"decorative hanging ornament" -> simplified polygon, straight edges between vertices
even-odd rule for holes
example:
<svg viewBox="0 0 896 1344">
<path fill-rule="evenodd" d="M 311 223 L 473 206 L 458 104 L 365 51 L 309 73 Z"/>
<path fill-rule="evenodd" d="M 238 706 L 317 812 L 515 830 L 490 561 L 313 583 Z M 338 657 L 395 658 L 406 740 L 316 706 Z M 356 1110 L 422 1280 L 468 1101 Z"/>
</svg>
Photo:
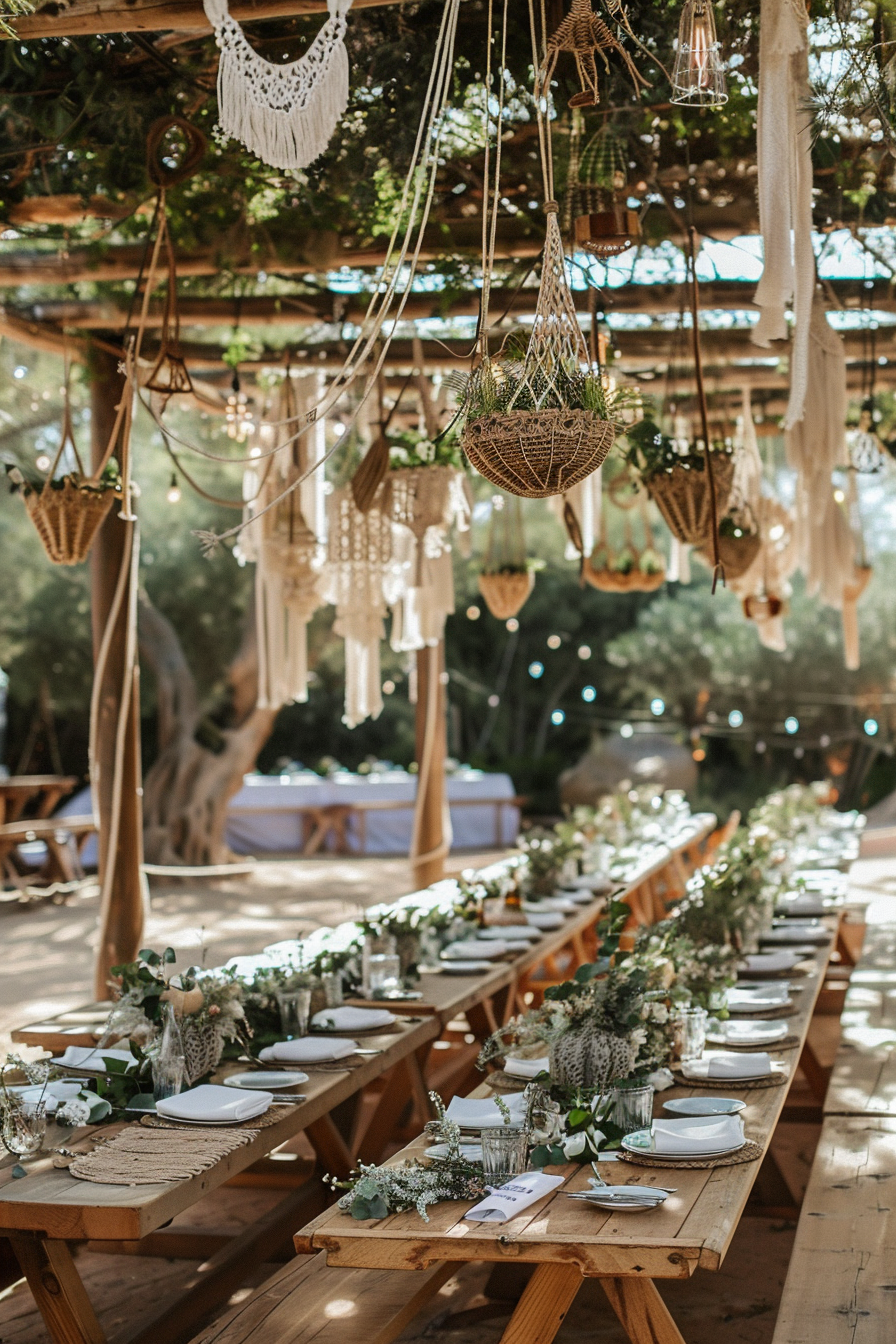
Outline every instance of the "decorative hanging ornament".
<svg viewBox="0 0 896 1344">
<path fill-rule="evenodd" d="M 234 137 L 267 164 L 285 170 L 303 170 L 323 153 L 348 103 L 348 58 L 344 43 L 347 13 L 352 0 L 328 0 L 329 17 L 303 57 L 289 64 L 272 64 L 256 53 L 229 12 L 228 0 L 204 0 L 204 10 L 215 31 L 216 41 L 221 53 L 217 85 L 219 126 L 226 135 Z"/>
<path fill-rule="evenodd" d="M 639 212 L 628 208 L 626 203 L 627 163 L 624 142 L 611 123 L 607 122 L 596 133 L 583 151 L 573 187 L 577 210 L 574 225 L 574 238 L 577 248 L 602 257 L 616 255 L 634 245 L 642 236 Z"/>
<path fill-rule="evenodd" d="M 180 342 L 180 323 L 177 299 L 177 280 L 175 254 L 164 204 L 164 191 L 160 197 L 160 230 L 164 236 L 168 265 L 168 274 L 159 352 L 153 367 L 144 385 L 150 391 L 158 392 L 166 399 L 173 395 L 193 392 L 193 385 L 183 357 Z"/>
<path fill-rule="evenodd" d="M 681 105 L 720 107 L 728 101 L 727 86 L 720 46 L 716 33 L 715 18 L 710 0 L 687 0 L 682 12 L 671 80 L 673 89 L 672 102 Z"/>
<path fill-rule="evenodd" d="M 228 437 L 241 444 L 244 442 L 253 428 L 253 419 L 246 394 L 242 391 L 238 372 L 235 370 L 232 378 L 231 391 L 227 398 L 225 416 Z"/>
<path fill-rule="evenodd" d="M 613 52 L 623 60 L 637 94 L 650 85 L 640 74 L 630 56 L 604 21 L 593 12 L 590 0 L 573 0 L 570 12 L 547 40 L 545 50 L 545 63 L 538 82 L 537 96 L 546 96 L 560 54 L 567 51 L 574 56 L 582 90 L 568 101 L 571 107 L 588 107 L 599 103 L 598 75 L 596 57 L 599 56 L 607 73 L 611 70 L 606 52 Z M 620 4 L 614 7 L 623 12 Z"/>
</svg>

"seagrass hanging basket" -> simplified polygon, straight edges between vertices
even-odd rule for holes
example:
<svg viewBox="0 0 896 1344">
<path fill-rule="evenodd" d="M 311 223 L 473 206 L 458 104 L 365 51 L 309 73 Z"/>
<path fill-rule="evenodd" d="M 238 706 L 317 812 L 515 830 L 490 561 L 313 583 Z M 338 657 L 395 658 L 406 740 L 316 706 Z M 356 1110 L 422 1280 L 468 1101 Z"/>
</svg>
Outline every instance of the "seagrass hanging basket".
<svg viewBox="0 0 896 1344">
<path fill-rule="evenodd" d="M 512 494 L 528 498 L 546 498 L 564 493 L 594 472 L 605 460 L 615 439 L 616 427 L 593 410 L 548 408 L 540 410 L 516 410 L 488 415 L 467 421 L 461 445 L 474 468 L 491 483 Z"/>
<path fill-rule="evenodd" d="M 734 579 L 741 577 L 751 566 L 759 555 L 762 542 L 758 532 L 744 532 L 741 536 L 719 535 L 719 555 L 727 577 Z M 711 553 L 704 555 L 711 565 Z"/>
<path fill-rule="evenodd" d="M 709 475 L 705 467 L 701 470 L 676 462 L 670 470 L 663 469 L 648 477 L 645 482 L 648 492 L 660 511 L 672 534 L 683 543 L 699 547 L 711 540 L 712 514 Z M 716 512 L 719 517 L 725 512 L 733 484 L 734 462 L 732 453 L 714 452 L 712 458 L 712 473 L 716 497 Z"/>
<path fill-rule="evenodd" d="M 616 425 L 601 415 L 600 374 L 581 372 L 590 368 L 587 348 L 579 326 L 567 276 L 556 202 L 546 203 L 547 226 L 539 293 L 531 332 L 523 359 L 485 357 L 469 382 L 467 415 L 461 444 L 472 466 L 486 479 L 512 495 L 529 498 L 546 498 L 564 493 L 598 469 L 608 454 L 618 431 Z"/>
<path fill-rule="evenodd" d="M 76 472 L 55 481 L 47 480 L 40 490 L 27 484 L 22 489 L 22 496 L 28 513 L 49 559 L 56 565 L 73 566 L 86 560 L 97 532 L 120 493 L 112 489 L 99 489 L 93 482 L 83 482 Z"/>
<path fill-rule="evenodd" d="M 479 590 L 491 614 L 498 619 L 507 620 L 517 615 L 533 591 L 535 575 L 530 571 L 482 573 L 478 576 Z"/>
</svg>

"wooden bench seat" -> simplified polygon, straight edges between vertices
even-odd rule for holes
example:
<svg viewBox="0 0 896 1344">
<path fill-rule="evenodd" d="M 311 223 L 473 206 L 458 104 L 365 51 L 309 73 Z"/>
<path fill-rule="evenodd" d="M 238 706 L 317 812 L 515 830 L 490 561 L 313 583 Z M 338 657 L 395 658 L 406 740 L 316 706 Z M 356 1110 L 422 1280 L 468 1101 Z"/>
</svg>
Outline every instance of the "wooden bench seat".
<svg viewBox="0 0 896 1344">
<path fill-rule="evenodd" d="M 20 888 L 36 880 L 44 884 L 76 881 L 84 876 L 81 855 L 86 839 L 97 830 L 93 816 L 71 816 L 24 819 L 0 824 L 0 873 Z M 39 872 L 29 871 L 16 854 L 19 845 L 41 840 L 46 846 L 47 856 Z"/>
<path fill-rule="evenodd" d="M 457 1269 L 457 1265 L 441 1264 L 421 1272 L 328 1268 L 325 1253 L 307 1257 L 302 1255 L 286 1265 L 232 1311 L 196 1337 L 193 1344 L 391 1344 Z"/>
<path fill-rule="evenodd" d="M 825 1120 L 803 1205 L 772 1344 L 891 1344 L 896 1337 L 896 1162 L 896 1120 L 882 1117 L 830 1116 Z"/>
</svg>

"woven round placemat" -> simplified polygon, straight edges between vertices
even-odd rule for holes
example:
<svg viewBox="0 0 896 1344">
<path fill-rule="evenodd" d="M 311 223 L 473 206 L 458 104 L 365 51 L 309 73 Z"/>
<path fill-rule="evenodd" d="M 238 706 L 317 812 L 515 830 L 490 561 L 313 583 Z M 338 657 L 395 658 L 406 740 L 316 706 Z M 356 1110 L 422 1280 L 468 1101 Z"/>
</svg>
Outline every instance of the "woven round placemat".
<svg viewBox="0 0 896 1344">
<path fill-rule="evenodd" d="M 750 1020 L 783 1019 L 796 1015 L 798 1009 L 794 1005 L 777 1009 L 773 1008 L 753 1011 L 744 1011 L 737 1009 L 729 1009 L 729 1016 L 733 1018 Z"/>
<path fill-rule="evenodd" d="M 519 1092 L 524 1090 L 530 1080 L 510 1075 L 504 1070 L 499 1070 L 486 1076 L 485 1083 L 495 1091 L 504 1092 Z"/>
<path fill-rule="evenodd" d="M 791 1032 L 782 1038 L 762 1043 L 738 1043 L 707 1038 L 707 1044 L 729 1050 L 747 1052 L 753 1052 L 760 1050 L 766 1052 L 781 1049 L 790 1049 L 800 1045 L 800 1038 Z"/>
<path fill-rule="evenodd" d="M 673 1076 L 677 1084 L 692 1089 L 714 1088 L 725 1090 L 746 1090 L 767 1088 L 781 1085 L 790 1081 L 790 1072 L 782 1073 L 777 1072 L 754 1078 L 744 1079 L 706 1078 L 696 1079 L 688 1078 L 680 1072 L 673 1070 Z"/>
<path fill-rule="evenodd" d="M 735 1152 L 723 1156 L 686 1159 L 665 1157 L 653 1154 L 637 1154 L 624 1150 L 619 1150 L 617 1154 L 619 1160 L 642 1166 L 669 1169 L 707 1169 L 741 1164 L 758 1160 L 764 1155 L 762 1145 L 748 1139 L 743 1147 Z"/>
<path fill-rule="evenodd" d="M 338 1072 L 355 1069 L 360 1067 L 373 1056 L 354 1054 L 337 1060 L 314 1062 L 302 1062 L 300 1067 L 304 1071 L 311 1073 L 318 1071 L 329 1072 Z"/>
<path fill-rule="evenodd" d="M 150 1128 L 178 1129 L 181 1133 L 194 1133 L 208 1130 L 214 1133 L 220 1133 L 226 1131 L 256 1131 L 276 1123 L 280 1117 L 280 1108 L 272 1108 L 258 1116 L 238 1123 L 224 1122 L 219 1125 L 201 1125 L 185 1123 L 157 1115 L 148 1115 L 141 1118 L 139 1125 Z"/>
<path fill-rule="evenodd" d="M 187 1179 L 206 1171 L 233 1151 L 249 1142 L 253 1136 L 249 1131 L 225 1132 L 200 1132 L 178 1129 L 176 1134 L 141 1127 L 142 1123 L 127 1128 L 89 1153 L 78 1157 L 67 1167 L 70 1174 L 79 1179 L 95 1183 L 132 1186 L 163 1183 Z"/>
</svg>

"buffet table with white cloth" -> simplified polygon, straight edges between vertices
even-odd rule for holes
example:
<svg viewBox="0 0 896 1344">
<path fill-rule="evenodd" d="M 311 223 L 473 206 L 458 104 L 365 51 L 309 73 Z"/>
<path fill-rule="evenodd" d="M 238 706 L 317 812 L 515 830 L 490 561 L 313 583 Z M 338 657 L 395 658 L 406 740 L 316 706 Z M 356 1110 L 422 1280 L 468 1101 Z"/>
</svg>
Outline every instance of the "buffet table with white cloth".
<svg viewBox="0 0 896 1344">
<path fill-rule="evenodd" d="M 401 769 L 364 775 L 341 773 L 324 778 L 310 771 L 276 776 L 246 775 L 242 788 L 229 804 L 226 841 L 236 853 L 291 852 L 341 848 L 350 853 L 383 854 L 407 853 L 411 842 L 416 776 Z M 455 849 L 505 848 L 515 842 L 519 828 L 519 810 L 510 776 L 470 770 L 450 774 L 446 781 Z"/>
</svg>

